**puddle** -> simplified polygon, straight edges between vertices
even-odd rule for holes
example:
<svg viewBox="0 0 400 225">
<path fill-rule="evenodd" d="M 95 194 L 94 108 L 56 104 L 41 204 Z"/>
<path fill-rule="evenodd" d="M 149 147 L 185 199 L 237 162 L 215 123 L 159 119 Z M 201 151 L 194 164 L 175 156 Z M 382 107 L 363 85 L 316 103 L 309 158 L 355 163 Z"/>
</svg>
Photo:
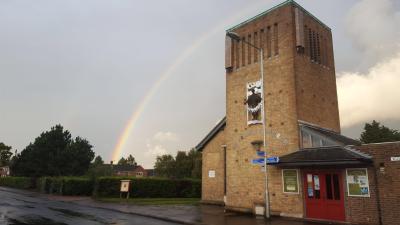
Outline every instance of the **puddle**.
<svg viewBox="0 0 400 225">
<path fill-rule="evenodd" d="M 55 208 L 49 207 L 51 210 L 59 212 L 67 216 L 71 217 L 75 217 L 82 218 L 97 222 L 105 224 L 107 224 L 108 223 L 92 215 L 82 213 L 66 209 L 59 208 Z"/>
</svg>

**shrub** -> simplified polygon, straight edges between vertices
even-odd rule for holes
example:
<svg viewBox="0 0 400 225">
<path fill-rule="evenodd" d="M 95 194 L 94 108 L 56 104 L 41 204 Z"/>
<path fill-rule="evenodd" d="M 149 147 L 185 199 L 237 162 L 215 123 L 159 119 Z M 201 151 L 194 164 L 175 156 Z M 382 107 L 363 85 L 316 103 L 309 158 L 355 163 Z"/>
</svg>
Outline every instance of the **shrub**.
<svg viewBox="0 0 400 225">
<path fill-rule="evenodd" d="M 63 178 L 63 185 L 62 194 L 65 195 L 79 195 L 90 196 L 93 192 L 93 182 L 92 180 L 88 178 L 76 177 L 67 177 Z"/>
<path fill-rule="evenodd" d="M 0 180 L 0 186 L 5 186 L 14 188 L 25 189 L 34 189 L 36 185 L 35 186 L 35 181 L 33 178 L 23 177 L 1 177 Z"/>
<path fill-rule="evenodd" d="M 130 189 L 130 193 L 132 197 L 149 198 L 199 198 L 201 195 L 201 183 L 199 180 L 195 180 L 183 179 L 175 180 L 159 178 L 134 178 L 112 177 L 102 177 L 97 180 L 95 186 L 95 195 L 99 197 L 118 197 L 120 194 L 120 180 L 128 179 L 132 181 Z"/>
</svg>

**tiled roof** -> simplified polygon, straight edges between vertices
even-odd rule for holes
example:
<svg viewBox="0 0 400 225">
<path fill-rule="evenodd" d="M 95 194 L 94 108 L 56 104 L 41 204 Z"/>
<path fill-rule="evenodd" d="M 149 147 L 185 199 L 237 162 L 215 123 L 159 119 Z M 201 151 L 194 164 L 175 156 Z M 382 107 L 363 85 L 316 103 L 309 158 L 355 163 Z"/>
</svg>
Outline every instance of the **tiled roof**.
<svg viewBox="0 0 400 225">
<path fill-rule="evenodd" d="M 278 166 L 312 166 L 319 165 L 317 166 L 328 165 L 348 165 L 367 164 L 372 162 L 371 158 L 367 155 L 361 153 L 347 147 L 337 146 L 330 146 L 328 147 L 308 148 L 297 151 L 280 157 Z"/>
</svg>

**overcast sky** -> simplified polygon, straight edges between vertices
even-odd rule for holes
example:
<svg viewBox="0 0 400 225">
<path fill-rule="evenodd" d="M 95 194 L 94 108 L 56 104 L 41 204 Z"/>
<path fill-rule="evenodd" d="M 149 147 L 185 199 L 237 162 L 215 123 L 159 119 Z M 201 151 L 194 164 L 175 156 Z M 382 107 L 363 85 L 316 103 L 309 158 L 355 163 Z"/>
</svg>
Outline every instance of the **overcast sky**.
<svg viewBox="0 0 400 225">
<path fill-rule="evenodd" d="M 105 0 L 38 0 L 34 1 L 2 0 L 0 7 L 0 141 L 20 151 L 42 132 L 57 124 L 61 124 L 75 136 L 81 136 L 93 143 L 95 152 L 108 161 L 112 159 L 112 153 L 132 114 L 140 111 L 122 148 L 122 156 L 133 154 L 138 162 L 148 168 L 152 167 L 157 154 L 173 153 L 179 150 L 187 150 L 196 145 L 225 114 L 224 31 L 228 28 L 281 2 L 265 0 L 208 0 L 198 1 L 176 0 L 163 1 Z M 300 4 L 332 28 L 333 35 L 342 130 L 345 135 L 358 138 L 363 124 L 375 118 L 391 128 L 400 129 L 400 41 L 400 2 L 395 0 L 323 0 L 298 0 Z"/>
</svg>

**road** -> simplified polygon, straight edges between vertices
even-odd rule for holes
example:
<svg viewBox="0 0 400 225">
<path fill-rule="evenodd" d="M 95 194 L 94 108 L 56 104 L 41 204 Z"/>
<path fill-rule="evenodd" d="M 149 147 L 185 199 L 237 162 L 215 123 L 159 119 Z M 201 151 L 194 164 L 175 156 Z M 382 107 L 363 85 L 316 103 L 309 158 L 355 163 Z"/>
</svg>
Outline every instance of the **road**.
<svg viewBox="0 0 400 225">
<path fill-rule="evenodd" d="M 173 225 L 173 223 L 135 215 L 126 213 L 122 213 L 110 210 L 78 205 L 73 203 L 58 201 L 51 201 L 38 195 L 26 193 L 15 192 L 0 190 L 0 224 L 3 225 L 96 225 L 100 224 L 131 225 L 139 224 L 140 225 Z"/>
</svg>

